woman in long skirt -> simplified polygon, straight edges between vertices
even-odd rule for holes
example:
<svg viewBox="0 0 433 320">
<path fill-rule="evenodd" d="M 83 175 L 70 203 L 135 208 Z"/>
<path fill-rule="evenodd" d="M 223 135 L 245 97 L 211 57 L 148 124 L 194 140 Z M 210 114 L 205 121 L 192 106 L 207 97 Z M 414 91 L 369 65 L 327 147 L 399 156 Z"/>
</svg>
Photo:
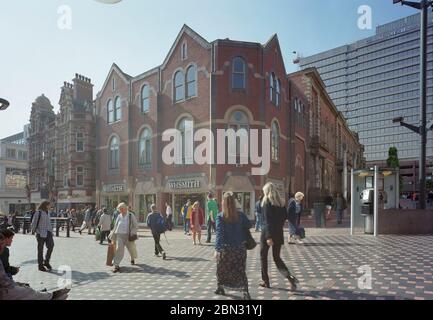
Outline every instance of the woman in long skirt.
<svg viewBox="0 0 433 320">
<path fill-rule="evenodd" d="M 248 288 L 248 281 L 246 273 L 246 269 L 247 251 L 245 246 L 246 236 L 246 232 L 251 226 L 249 221 L 245 214 L 237 210 L 235 196 L 231 193 L 225 193 L 222 202 L 223 211 L 217 216 L 216 223 L 216 234 L 215 257 L 217 261 L 217 289 L 214 294 L 225 295 L 225 288 L 229 288 L 233 290 L 239 290 L 243 292 L 243 298 L 246 300 L 251 300 Z"/>
</svg>

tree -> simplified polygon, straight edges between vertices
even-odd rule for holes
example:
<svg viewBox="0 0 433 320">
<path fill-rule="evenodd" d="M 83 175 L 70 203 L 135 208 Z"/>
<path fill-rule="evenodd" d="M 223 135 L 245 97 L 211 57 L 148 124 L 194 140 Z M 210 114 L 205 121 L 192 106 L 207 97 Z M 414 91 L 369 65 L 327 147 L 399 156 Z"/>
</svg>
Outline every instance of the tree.
<svg viewBox="0 0 433 320">
<path fill-rule="evenodd" d="M 390 147 L 388 152 L 389 156 L 388 154 L 387 164 L 388 168 L 390 168 L 394 169 L 399 168 L 398 150 L 397 149 L 396 147 Z M 399 179 L 399 184 L 400 192 L 402 191 L 403 187 L 403 178 L 400 174 Z"/>
</svg>

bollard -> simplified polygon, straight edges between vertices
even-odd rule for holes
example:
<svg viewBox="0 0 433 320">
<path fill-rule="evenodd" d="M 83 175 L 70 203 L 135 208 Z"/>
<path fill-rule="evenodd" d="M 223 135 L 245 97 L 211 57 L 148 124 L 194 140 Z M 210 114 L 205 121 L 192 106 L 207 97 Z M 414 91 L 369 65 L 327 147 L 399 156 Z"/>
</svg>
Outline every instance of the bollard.
<svg viewBox="0 0 433 320">
<path fill-rule="evenodd" d="M 58 224 L 59 220 L 56 218 L 55 222 L 56 228 L 56 237 L 59 237 L 59 222 Z"/>
<path fill-rule="evenodd" d="M 66 221 L 67 226 L 66 233 L 67 238 L 71 237 L 70 236 L 70 219 L 69 217 Z"/>
</svg>

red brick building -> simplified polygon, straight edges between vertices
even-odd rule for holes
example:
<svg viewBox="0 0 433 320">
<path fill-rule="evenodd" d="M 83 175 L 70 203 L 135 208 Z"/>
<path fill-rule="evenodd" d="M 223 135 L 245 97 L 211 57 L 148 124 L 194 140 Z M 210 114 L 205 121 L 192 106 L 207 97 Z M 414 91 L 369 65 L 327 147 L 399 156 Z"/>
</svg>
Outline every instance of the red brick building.
<svg viewBox="0 0 433 320">
<path fill-rule="evenodd" d="M 97 157 L 96 200 L 98 205 L 108 205 L 111 209 L 120 201 L 127 201 L 139 216 L 140 221 L 144 220 L 150 204 L 155 202 L 162 211 L 166 202 L 172 204 L 176 221 L 181 207 L 188 198 L 200 201 L 203 206 L 208 190 L 216 192 L 219 201 L 224 191 L 234 191 L 244 211 L 252 219 L 254 215 L 254 204 L 261 192 L 262 186 L 268 181 L 272 181 L 277 185 L 282 196 L 287 199 L 290 192 L 303 191 L 308 194 L 309 122 L 310 104 L 302 89 L 298 88 L 287 76 L 277 36 L 273 36 L 266 44 L 235 41 L 227 39 L 209 42 L 188 27 L 184 25 L 161 66 L 134 77 L 126 74 L 114 63 L 96 99 L 97 127 Z M 245 129 L 251 133 L 258 129 L 270 129 L 272 133 L 265 145 L 270 147 L 271 155 L 269 172 L 265 175 L 252 175 L 252 169 L 261 165 L 252 164 L 251 157 L 244 163 L 239 155 L 243 151 L 251 149 L 252 145 L 238 142 L 236 149 L 225 148 L 226 153 L 238 155 L 236 164 L 184 164 L 166 165 L 162 160 L 163 149 L 169 142 L 162 142 L 162 132 L 176 127 L 182 133 L 182 137 L 188 137 L 188 131 L 185 126 L 187 120 L 193 120 L 195 133 L 202 128 L 211 130 L 216 141 L 219 129 Z M 183 157 L 188 163 L 188 152 L 184 151 Z M 258 156 L 262 153 L 259 142 Z M 185 141 L 181 148 L 187 149 Z M 195 142 L 194 148 L 202 143 Z"/>
</svg>

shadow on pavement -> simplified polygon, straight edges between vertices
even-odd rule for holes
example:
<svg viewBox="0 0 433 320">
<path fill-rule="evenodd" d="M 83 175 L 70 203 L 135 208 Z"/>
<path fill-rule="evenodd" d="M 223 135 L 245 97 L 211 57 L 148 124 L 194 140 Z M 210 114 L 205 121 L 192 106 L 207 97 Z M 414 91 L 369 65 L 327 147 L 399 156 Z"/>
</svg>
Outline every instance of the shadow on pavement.
<svg viewBox="0 0 433 320">
<path fill-rule="evenodd" d="M 295 246 L 302 247 L 344 247 L 359 246 L 357 247 L 376 246 L 373 244 L 365 244 L 357 243 L 305 243 L 303 244 L 299 244 Z M 289 245 L 293 246 L 290 244 L 289 244 Z"/>
<path fill-rule="evenodd" d="M 188 257 L 167 257 L 166 261 L 174 260 L 182 262 L 205 262 L 210 261 L 210 260 L 202 258 Z"/>
<path fill-rule="evenodd" d="M 188 273 L 180 271 L 167 269 L 162 267 L 158 267 L 158 268 L 143 264 L 138 264 L 135 266 L 137 266 L 141 269 L 146 273 L 154 274 L 169 275 L 174 276 L 180 278 L 190 278 L 190 276 Z M 137 269 L 126 267 L 122 267 L 122 271 L 123 270 L 127 272 L 135 272 L 138 270 Z"/>
<path fill-rule="evenodd" d="M 302 297 L 312 297 L 318 299 L 325 298 L 335 300 L 341 300 L 342 297 L 347 298 L 350 300 L 376 300 L 380 299 L 391 300 L 404 300 L 395 296 L 379 295 L 375 295 L 366 293 L 356 292 L 348 290 L 329 290 L 323 289 L 325 290 L 315 290 L 311 291 L 307 290 L 298 290 L 293 292 L 293 296 Z M 287 288 L 271 288 L 273 289 L 286 292 L 292 292 Z"/>
</svg>

